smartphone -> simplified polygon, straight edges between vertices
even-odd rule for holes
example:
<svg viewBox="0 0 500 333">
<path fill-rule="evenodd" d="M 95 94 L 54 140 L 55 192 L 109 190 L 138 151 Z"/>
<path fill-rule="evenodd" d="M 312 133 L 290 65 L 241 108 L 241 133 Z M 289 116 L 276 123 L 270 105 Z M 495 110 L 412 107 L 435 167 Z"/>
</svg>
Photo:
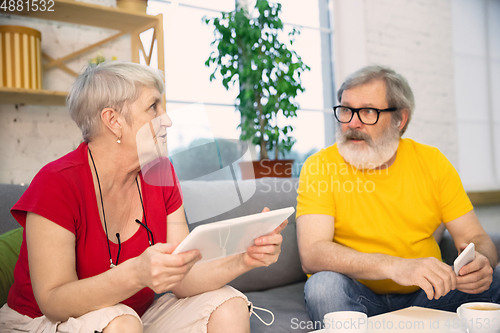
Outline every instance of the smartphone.
<svg viewBox="0 0 500 333">
<path fill-rule="evenodd" d="M 475 259 L 475 247 L 474 243 L 470 243 L 459 256 L 455 259 L 454 264 L 454 270 L 457 276 L 459 276 L 459 272 L 461 268 L 471 262 Z"/>
</svg>

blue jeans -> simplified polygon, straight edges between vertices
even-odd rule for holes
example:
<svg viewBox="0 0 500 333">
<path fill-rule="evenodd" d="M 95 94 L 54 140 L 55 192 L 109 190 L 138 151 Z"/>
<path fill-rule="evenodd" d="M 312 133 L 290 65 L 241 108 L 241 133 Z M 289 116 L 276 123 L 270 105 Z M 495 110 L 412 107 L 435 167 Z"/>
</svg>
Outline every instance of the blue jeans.
<svg viewBox="0 0 500 333">
<path fill-rule="evenodd" d="M 306 307 L 310 317 L 314 321 L 322 322 L 325 314 L 334 311 L 358 311 L 366 313 L 368 317 L 412 306 L 417 306 L 454 312 L 462 304 L 468 302 L 500 302 L 500 265 L 494 269 L 492 284 L 488 290 L 479 294 L 469 294 L 454 290 L 437 300 L 428 300 L 425 292 L 421 290 L 408 294 L 376 294 L 359 282 L 339 273 L 328 271 L 319 272 L 311 276 L 306 283 L 304 290 Z"/>
</svg>

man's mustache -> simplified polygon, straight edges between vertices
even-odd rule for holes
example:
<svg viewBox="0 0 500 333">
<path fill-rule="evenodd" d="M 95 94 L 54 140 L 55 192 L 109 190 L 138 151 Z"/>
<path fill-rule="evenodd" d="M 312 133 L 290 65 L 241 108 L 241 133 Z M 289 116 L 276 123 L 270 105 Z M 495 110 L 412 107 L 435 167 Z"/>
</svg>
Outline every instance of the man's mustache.
<svg viewBox="0 0 500 333">
<path fill-rule="evenodd" d="M 342 136 L 347 140 L 364 140 L 369 142 L 372 140 L 370 136 L 367 134 L 363 132 L 358 131 L 353 129 L 349 129 L 342 133 Z"/>
</svg>

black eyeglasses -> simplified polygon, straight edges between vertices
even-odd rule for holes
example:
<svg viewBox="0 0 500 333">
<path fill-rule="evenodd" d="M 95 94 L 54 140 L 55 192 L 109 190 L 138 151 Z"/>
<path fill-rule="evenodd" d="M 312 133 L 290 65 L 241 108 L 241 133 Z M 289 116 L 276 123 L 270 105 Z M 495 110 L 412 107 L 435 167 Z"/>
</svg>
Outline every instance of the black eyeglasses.
<svg viewBox="0 0 500 333">
<path fill-rule="evenodd" d="M 373 125 L 377 123 L 379 119 L 380 112 L 392 112 L 397 111 L 397 108 L 378 109 L 374 108 L 352 108 L 344 106 L 338 106 L 333 107 L 335 118 L 341 123 L 349 123 L 352 119 L 355 113 L 357 114 L 359 119 L 363 124 L 368 125 Z"/>
</svg>

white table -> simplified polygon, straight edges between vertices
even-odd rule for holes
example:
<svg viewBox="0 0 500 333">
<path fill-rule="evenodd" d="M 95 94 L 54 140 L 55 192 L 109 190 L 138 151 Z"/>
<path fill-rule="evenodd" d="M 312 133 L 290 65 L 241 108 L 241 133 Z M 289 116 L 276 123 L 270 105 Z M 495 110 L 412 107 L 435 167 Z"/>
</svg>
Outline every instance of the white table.
<svg viewBox="0 0 500 333">
<path fill-rule="evenodd" d="M 408 333 L 465 333 L 467 332 L 459 328 L 459 319 L 457 313 L 430 309 L 419 307 L 410 307 L 404 309 L 375 316 L 368 318 L 367 333 L 397 333 L 401 332 Z M 326 330 L 313 331 L 317 333 L 321 332 L 326 333 Z"/>
</svg>

